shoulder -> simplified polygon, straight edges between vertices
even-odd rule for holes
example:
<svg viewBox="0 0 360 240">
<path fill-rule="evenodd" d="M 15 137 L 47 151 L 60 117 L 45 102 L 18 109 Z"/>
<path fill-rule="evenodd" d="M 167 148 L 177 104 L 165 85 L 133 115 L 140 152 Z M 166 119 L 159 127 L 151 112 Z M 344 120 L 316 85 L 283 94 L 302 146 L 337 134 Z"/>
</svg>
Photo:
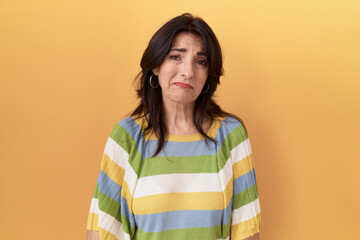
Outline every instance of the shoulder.
<svg viewBox="0 0 360 240">
<path fill-rule="evenodd" d="M 140 127 L 142 120 L 143 119 L 138 119 L 131 116 L 126 118 L 125 118 L 119 121 L 118 124 L 119 125 L 125 129 L 126 131 L 130 132 L 134 130 L 135 129 L 142 128 Z"/>
<path fill-rule="evenodd" d="M 137 135 L 139 135 L 142 131 L 139 121 L 131 116 L 122 119 L 115 124 L 111 131 L 110 136 L 112 138 L 115 140 L 135 139 Z"/>
<path fill-rule="evenodd" d="M 225 117 L 224 117 L 217 120 L 218 122 L 218 128 L 217 132 L 216 137 L 222 144 L 223 145 L 225 144 L 229 149 L 233 148 L 244 141 L 248 139 L 247 132 L 242 120 L 236 117 L 230 115 Z"/>
<path fill-rule="evenodd" d="M 219 121 L 220 129 L 224 130 L 229 131 L 229 133 L 234 131 L 241 132 L 242 135 L 247 135 L 246 129 L 243 121 L 239 118 L 232 115 L 230 115 L 228 116 L 220 118 L 219 118 L 215 121 Z"/>
<path fill-rule="evenodd" d="M 241 121 L 235 117 L 231 115 L 223 117 L 221 117 L 217 118 L 217 120 L 222 122 L 222 125 L 228 125 L 228 126 L 232 125 L 236 126 L 243 125 L 242 121 Z"/>
</svg>

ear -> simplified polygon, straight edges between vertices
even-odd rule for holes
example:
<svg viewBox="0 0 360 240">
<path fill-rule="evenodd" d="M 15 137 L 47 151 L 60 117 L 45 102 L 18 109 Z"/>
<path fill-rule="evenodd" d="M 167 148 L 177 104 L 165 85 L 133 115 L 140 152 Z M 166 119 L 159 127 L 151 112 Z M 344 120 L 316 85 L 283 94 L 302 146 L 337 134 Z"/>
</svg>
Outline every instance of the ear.
<svg viewBox="0 0 360 240">
<path fill-rule="evenodd" d="M 157 68 L 152 69 L 152 72 L 155 73 L 153 74 L 157 76 L 159 73 L 159 67 L 155 67 Z"/>
</svg>

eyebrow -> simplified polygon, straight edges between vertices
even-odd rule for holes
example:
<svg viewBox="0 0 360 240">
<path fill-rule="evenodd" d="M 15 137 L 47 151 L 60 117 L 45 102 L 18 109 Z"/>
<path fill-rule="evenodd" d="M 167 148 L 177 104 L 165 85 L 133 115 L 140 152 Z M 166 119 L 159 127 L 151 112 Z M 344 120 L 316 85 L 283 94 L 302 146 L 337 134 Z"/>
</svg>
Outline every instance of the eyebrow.
<svg viewBox="0 0 360 240">
<path fill-rule="evenodd" d="M 170 52 L 173 51 L 183 52 L 187 52 L 187 49 L 183 48 L 174 48 L 170 50 Z M 200 51 L 196 53 L 198 54 L 196 55 L 203 55 L 207 56 L 206 52 L 202 51 Z"/>
</svg>

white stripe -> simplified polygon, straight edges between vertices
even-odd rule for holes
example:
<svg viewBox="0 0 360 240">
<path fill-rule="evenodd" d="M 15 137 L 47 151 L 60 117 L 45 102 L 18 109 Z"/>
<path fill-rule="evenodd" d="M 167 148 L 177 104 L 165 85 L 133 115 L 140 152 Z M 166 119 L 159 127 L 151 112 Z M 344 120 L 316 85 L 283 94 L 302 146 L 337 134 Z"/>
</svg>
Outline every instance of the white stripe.
<svg viewBox="0 0 360 240">
<path fill-rule="evenodd" d="M 219 174 L 215 173 L 172 174 L 166 174 L 153 176 L 143 177 L 139 179 L 136 184 L 136 190 L 134 194 L 134 198 L 142 197 L 157 194 L 175 192 L 220 192 L 224 191 L 229 182 L 233 176 L 232 161 L 230 156 Z M 242 148 L 236 148 L 232 151 L 242 151 Z M 240 154 L 233 152 L 238 155 Z"/>
<path fill-rule="evenodd" d="M 130 164 L 128 163 L 129 155 L 126 151 L 111 138 L 109 137 L 105 147 L 104 153 L 108 155 L 112 161 L 116 163 L 118 165 L 125 170 L 124 180 L 126 181 L 129 187 L 130 194 L 133 195 L 136 184 L 137 179 L 138 177 L 137 175 Z"/>
<path fill-rule="evenodd" d="M 92 198 L 90 206 L 90 208 L 89 212 L 92 213 L 99 214 L 98 201 L 98 199 L 94 198 Z"/>
<path fill-rule="evenodd" d="M 229 235 L 226 239 L 220 238 L 215 240 L 230 240 L 230 239 Z"/>
<path fill-rule="evenodd" d="M 239 161 L 250 155 L 252 152 L 252 151 L 249 139 L 246 139 L 238 145 L 233 149 L 232 149 L 230 154 L 231 156 L 232 161 L 232 165 L 233 165 Z"/>
<path fill-rule="evenodd" d="M 142 197 L 151 195 L 156 194 L 178 192 L 222 192 L 223 190 L 219 180 L 219 175 L 216 173 L 191 173 L 187 174 L 167 174 L 159 175 L 144 177 L 140 178 L 137 182 L 134 198 Z"/>
<path fill-rule="evenodd" d="M 223 168 L 219 173 L 219 177 L 221 182 L 222 188 L 224 191 L 229 182 L 232 178 L 233 176 L 233 172 L 231 158 L 229 158 L 226 162 Z"/>
<path fill-rule="evenodd" d="M 124 169 L 125 169 L 128 163 L 129 154 L 117 143 L 111 138 L 109 137 L 106 144 L 104 152 L 106 154 L 116 163 L 121 167 Z"/>
<path fill-rule="evenodd" d="M 224 190 L 233 176 L 233 170 L 232 166 L 236 163 L 240 161 L 251 154 L 252 152 L 250 142 L 248 138 L 242 142 L 233 149 L 230 153 L 230 155 L 223 168 L 219 173 L 220 180 L 222 185 L 222 189 Z"/>
<path fill-rule="evenodd" d="M 130 238 L 129 234 L 125 233 L 122 228 L 122 224 L 116 219 L 110 215 L 100 210 L 98 206 L 98 199 L 94 198 L 93 198 L 91 202 L 90 212 L 98 214 L 98 223 L 99 227 L 109 232 L 117 237 L 117 239 L 122 240 L 130 240 Z"/>
<path fill-rule="evenodd" d="M 261 212 L 259 201 L 259 199 L 257 199 L 252 202 L 239 208 L 234 210 L 232 214 L 232 225 L 238 224 L 238 223 L 246 221 L 251 219 Z"/>
</svg>

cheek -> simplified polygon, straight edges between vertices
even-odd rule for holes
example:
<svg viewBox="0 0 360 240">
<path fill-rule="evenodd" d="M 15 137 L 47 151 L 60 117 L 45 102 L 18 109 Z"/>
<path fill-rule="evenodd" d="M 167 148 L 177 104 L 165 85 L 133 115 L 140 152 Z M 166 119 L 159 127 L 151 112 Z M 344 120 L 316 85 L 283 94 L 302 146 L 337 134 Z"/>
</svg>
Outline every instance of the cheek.
<svg viewBox="0 0 360 240">
<path fill-rule="evenodd" d="M 200 89 L 201 87 L 201 89 L 205 86 L 208 75 L 207 73 L 201 73 L 198 78 L 198 84 L 197 84 Z"/>
<path fill-rule="evenodd" d="M 159 74 L 159 82 L 162 87 L 169 87 L 172 81 L 172 79 L 174 79 L 176 75 L 176 71 L 174 69 L 170 68 L 165 68 L 160 71 Z"/>
</svg>

